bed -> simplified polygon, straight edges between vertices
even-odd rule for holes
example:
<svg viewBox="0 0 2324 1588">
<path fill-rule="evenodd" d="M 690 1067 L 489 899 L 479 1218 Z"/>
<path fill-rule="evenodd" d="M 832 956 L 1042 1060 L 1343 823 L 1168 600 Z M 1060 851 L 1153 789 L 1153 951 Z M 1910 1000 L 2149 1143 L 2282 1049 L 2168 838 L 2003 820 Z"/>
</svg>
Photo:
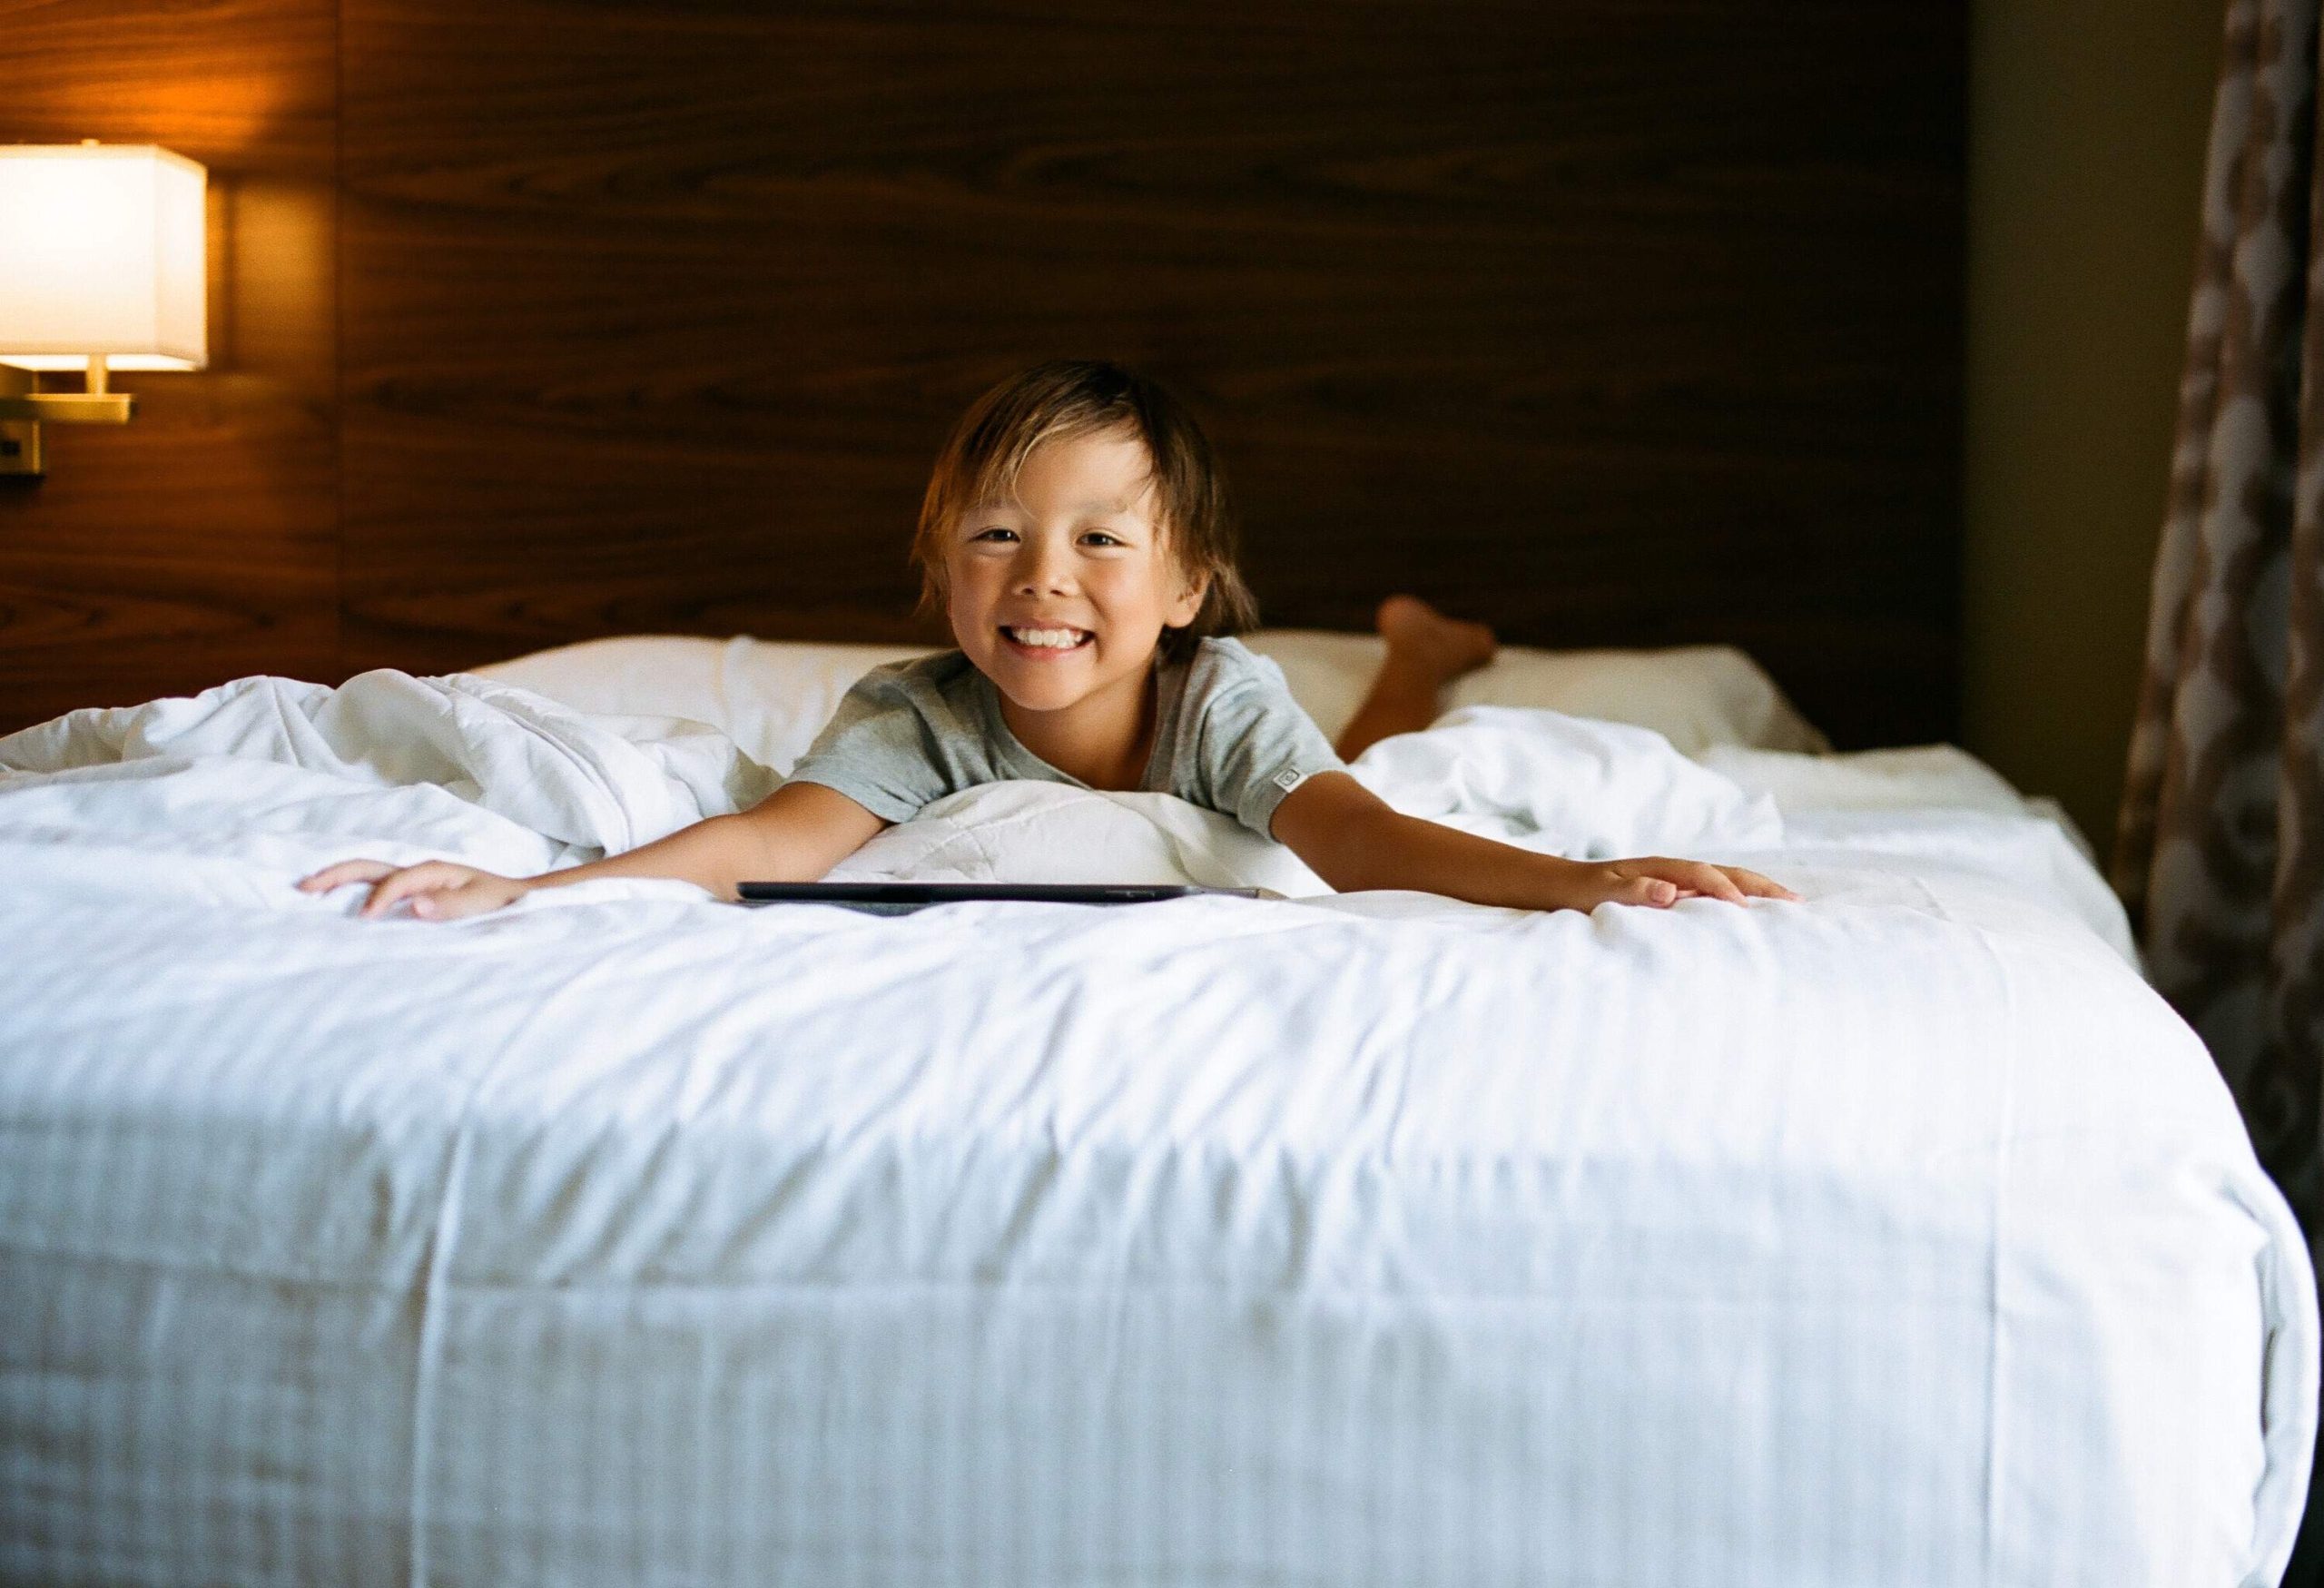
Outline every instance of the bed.
<svg viewBox="0 0 2324 1588">
<path fill-rule="evenodd" d="M 1679 849 L 1768 871 L 1804 902 L 1530 915 L 1402 894 L 1329 896 L 1285 854 L 1165 798 L 1006 784 L 957 796 L 866 846 L 851 875 L 1245 882 L 1291 896 L 1101 910 L 980 903 L 889 920 L 824 908 L 738 909 L 680 883 L 587 883 L 466 922 L 361 922 L 289 884 L 331 859 L 453 854 L 513 873 L 590 858 L 763 794 L 863 652 L 660 636 L 570 648 L 447 676 L 372 670 L 335 688 L 257 675 L 194 696 L 74 713 L 0 741 L 0 1572 L 8 1582 L 897 1583 L 2250 1584 L 2277 1579 L 2299 1517 L 2316 1421 L 2319 1323 L 2308 1253 L 2197 1039 L 2143 983 L 2122 915 L 2069 823 L 1946 745 L 1837 755 L 1738 653 L 1512 655 L 1431 731 L 1383 743 L 1359 771 L 1400 807 L 1566 853 Z M 1361 679 L 1361 639 L 1263 636 L 1326 726 Z"/>
</svg>

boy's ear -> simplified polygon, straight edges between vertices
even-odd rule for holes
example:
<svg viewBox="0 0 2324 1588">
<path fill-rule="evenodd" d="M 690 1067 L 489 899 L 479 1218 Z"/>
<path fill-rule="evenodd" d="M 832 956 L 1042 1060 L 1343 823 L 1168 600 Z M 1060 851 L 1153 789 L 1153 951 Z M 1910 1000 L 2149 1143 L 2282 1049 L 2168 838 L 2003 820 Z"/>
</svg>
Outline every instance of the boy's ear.
<svg viewBox="0 0 2324 1588">
<path fill-rule="evenodd" d="M 1211 583 L 1211 574 L 1206 568 L 1188 577 L 1182 586 L 1180 594 L 1165 616 L 1166 626 L 1176 628 L 1187 626 L 1198 616 Z"/>
</svg>

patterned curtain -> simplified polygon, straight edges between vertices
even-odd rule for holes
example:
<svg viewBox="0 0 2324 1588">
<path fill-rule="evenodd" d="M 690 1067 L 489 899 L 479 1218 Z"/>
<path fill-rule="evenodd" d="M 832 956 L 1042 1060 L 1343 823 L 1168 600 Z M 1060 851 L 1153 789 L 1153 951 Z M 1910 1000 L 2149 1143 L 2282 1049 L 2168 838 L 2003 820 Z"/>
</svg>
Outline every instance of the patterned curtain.
<svg viewBox="0 0 2324 1588">
<path fill-rule="evenodd" d="M 2140 927 L 2154 982 L 2202 1036 L 2239 1100 L 2258 1149 L 2308 1225 L 2312 1247 L 2324 1241 L 2324 251 L 2317 234 L 2317 0 L 2233 0 L 2215 110 L 2169 506 L 2154 579 L 2146 666 L 2113 872 Z"/>
</svg>

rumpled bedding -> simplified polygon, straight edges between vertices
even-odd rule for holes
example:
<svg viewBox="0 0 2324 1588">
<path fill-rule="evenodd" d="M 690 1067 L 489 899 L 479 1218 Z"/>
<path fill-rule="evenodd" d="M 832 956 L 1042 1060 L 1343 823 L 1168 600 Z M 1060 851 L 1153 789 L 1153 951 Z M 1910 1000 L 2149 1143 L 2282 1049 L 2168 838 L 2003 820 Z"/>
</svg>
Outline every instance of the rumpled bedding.
<svg viewBox="0 0 2324 1588">
<path fill-rule="evenodd" d="M 1819 758 L 1717 747 L 1690 761 L 1649 733 L 1539 712 L 1476 707 L 1375 747 L 1354 773 L 1398 808 L 1561 854 L 1687 853 L 1767 871 L 1805 900 L 1531 914 L 1407 893 L 1332 895 L 1286 850 L 1170 797 L 1006 783 L 957 795 L 866 844 L 837 875 L 1252 884 L 1288 896 L 1109 909 L 980 903 L 885 920 L 824 907 L 734 908 L 678 881 L 587 882 L 458 922 L 350 919 L 362 889 L 314 898 L 290 883 L 336 859 L 452 857 L 512 875 L 586 861 L 759 800 L 777 780 L 701 724 L 579 715 L 511 685 L 377 670 L 336 687 L 254 676 L 188 699 L 73 714 L 0 743 L 0 1573 L 6 1580 L 1198 1582 L 2260 1583 L 2281 1572 L 2305 1491 L 2317 1395 L 2317 1305 L 2305 1248 L 2200 1043 L 2142 981 L 2122 914 L 2068 826 L 1955 749 Z"/>
<path fill-rule="evenodd" d="M 190 697 L 76 712 L 0 741 L 0 789 L 9 795 L 0 847 L 14 875 L 144 896 L 158 889 L 297 911 L 317 904 L 252 866 L 309 872 L 355 853 L 400 864 L 441 856 L 507 875 L 528 875 L 629 850 L 709 816 L 750 808 L 782 781 L 711 726 L 667 717 L 583 715 L 522 688 L 462 675 L 424 678 L 380 668 L 336 687 L 259 675 Z M 1516 844 L 1582 860 L 1658 853 L 1763 857 L 1788 851 L 1811 867 L 1831 851 L 1857 851 L 1853 870 L 1889 871 L 1900 850 L 1925 871 L 1985 879 L 1994 898 L 2024 896 L 2068 912 L 2127 958 L 2136 957 L 2122 912 L 2078 852 L 2081 841 L 2061 816 L 2024 801 L 1986 768 L 1951 746 L 1827 757 L 1718 746 L 1698 764 L 1649 729 L 1519 708 L 1464 707 L 1424 732 L 1382 741 L 1353 770 L 1396 809 Z M 1165 794 L 1095 793 L 1060 784 L 1007 783 L 963 792 L 881 835 L 832 873 L 834 880 L 1197 883 L 1315 898 L 1332 891 L 1295 856 L 1223 816 Z M 631 894 L 707 897 L 684 882 L 611 879 L 529 896 L 517 910 Z M 1413 899 L 1403 907 L 1464 913 L 1472 907 Z M 1912 824 L 1865 819 L 1866 814 L 1913 811 Z M 350 888 L 332 905 L 350 911 L 360 900 Z"/>
</svg>

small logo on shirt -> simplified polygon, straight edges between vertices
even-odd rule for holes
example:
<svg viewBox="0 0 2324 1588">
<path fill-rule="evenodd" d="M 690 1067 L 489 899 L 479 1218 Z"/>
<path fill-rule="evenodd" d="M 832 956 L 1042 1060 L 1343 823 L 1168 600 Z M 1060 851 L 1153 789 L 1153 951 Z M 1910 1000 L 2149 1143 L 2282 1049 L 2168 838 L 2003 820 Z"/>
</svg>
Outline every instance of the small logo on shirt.
<svg viewBox="0 0 2324 1588">
<path fill-rule="evenodd" d="M 1305 774 L 1299 771 L 1292 768 L 1286 768 L 1275 774 L 1271 781 L 1287 793 L 1295 788 L 1304 779 Z"/>
</svg>

